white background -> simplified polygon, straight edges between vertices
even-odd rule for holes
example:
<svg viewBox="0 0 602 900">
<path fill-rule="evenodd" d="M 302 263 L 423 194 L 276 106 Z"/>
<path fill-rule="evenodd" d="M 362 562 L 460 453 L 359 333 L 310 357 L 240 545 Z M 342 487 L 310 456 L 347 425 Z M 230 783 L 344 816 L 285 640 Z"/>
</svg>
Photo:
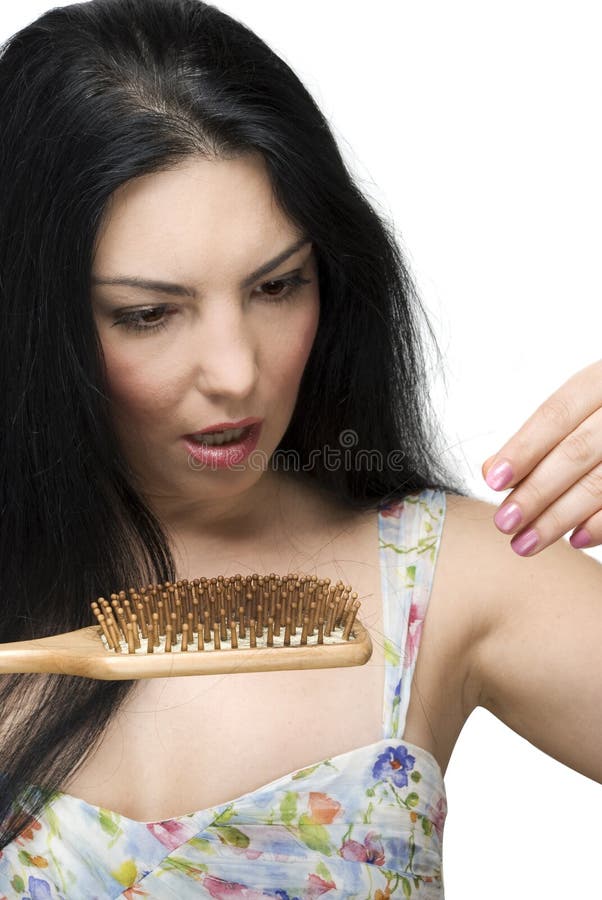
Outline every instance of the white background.
<svg viewBox="0 0 602 900">
<path fill-rule="evenodd" d="M 331 122 L 344 155 L 366 193 L 395 224 L 443 352 L 444 370 L 433 371 L 433 387 L 452 462 L 462 470 L 474 495 L 498 504 L 505 495 L 490 490 L 480 475 L 481 463 L 515 432 L 541 402 L 577 371 L 602 357 L 602 323 L 600 257 L 602 186 L 600 7 L 596 2 L 424 2 L 327 2 L 315 0 L 286 4 L 265 0 L 226 0 L 216 5 L 252 28 L 295 69 Z M 444 836 L 444 876 L 447 900 L 602 898 L 600 870 L 602 786 L 548 757 L 484 710 L 476 709 L 460 735 L 446 775 L 449 810 Z M 0 11 L 1 40 L 51 6 L 22 0 L 17 8 Z M 602 562 L 601 548 L 585 551 Z"/>
</svg>

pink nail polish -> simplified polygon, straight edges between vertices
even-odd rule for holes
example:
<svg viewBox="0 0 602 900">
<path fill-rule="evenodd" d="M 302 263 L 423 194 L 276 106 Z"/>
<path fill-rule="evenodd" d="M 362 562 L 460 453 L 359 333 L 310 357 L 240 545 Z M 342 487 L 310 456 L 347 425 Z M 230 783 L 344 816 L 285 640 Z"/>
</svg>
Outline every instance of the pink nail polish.
<svg viewBox="0 0 602 900">
<path fill-rule="evenodd" d="M 579 549 L 590 544 L 592 539 L 590 533 L 584 528 L 580 528 L 573 534 L 569 540 L 572 547 L 576 549 Z"/>
<path fill-rule="evenodd" d="M 522 517 L 521 512 L 517 504 L 512 502 L 503 507 L 497 511 L 494 517 L 494 521 L 497 527 L 504 532 L 511 532 L 515 530 L 521 521 Z"/>
<path fill-rule="evenodd" d="M 485 479 L 487 484 L 494 490 L 499 490 L 506 486 L 513 478 L 513 471 L 508 461 L 504 460 L 498 460 L 488 472 Z"/>
<path fill-rule="evenodd" d="M 518 555 L 525 556 L 534 549 L 539 539 L 537 532 L 533 529 L 530 529 L 511 541 L 511 547 Z"/>
</svg>

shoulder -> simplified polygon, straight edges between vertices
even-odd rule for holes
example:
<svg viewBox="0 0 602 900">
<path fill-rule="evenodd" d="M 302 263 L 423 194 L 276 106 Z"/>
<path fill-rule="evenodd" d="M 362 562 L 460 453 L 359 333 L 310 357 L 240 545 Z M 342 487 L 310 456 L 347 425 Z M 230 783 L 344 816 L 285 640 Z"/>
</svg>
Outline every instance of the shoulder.
<svg viewBox="0 0 602 900">
<path fill-rule="evenodd" d="M 554 606 L 570 598 L 597 596 L 599 603 L 602 573 L 602 566 L 595 559 L 573 548 L 563 537 L 531 557 L 522 557 L 514 552 L 510 545 L 512 536 L 500 532 L 493 522 L 493 517 L 501 502 L 494 504 L 476 498 L 446 494 L 446 524 L 442 537 L 454 551 L 456 563 L 455 573 L 471 596 L 472 613 L 479 624 L 483 635 L 509 628 L 516 614 L 547 617 L 554 611 L 561 612 Z"/>
<path fill-rule="evenodd" d="M 602 666 L 599 659 L 602 642 L 602 566 L 594 557 L 573 548 L 563 536 L 531 557 L 521 557 L 510 548 L 511 536 L 499 532 L 492 520 L 499 504 L 446 494 L 447 512 L 441 550 L 447 545 L 453 570 L 450 576 L 455 599 L 462 597 L 460 605 L 465 622 L 470 671 L 471 707 L 482 706 L 540 750 L 602 784 L 599 748 L 602 741 Z"/>
<path fill-rule="evenodd" d="M 484 647 L 491 648 L 497 636 L 507 639 L 518 615 L 524 624 L 527 616 L 545 618 L 552 612 L 560 594 L 564 598 L 590 594 L 594 587 L 599 591 L 602 566 L 589 556 L 572 548 L 563 538 L 530 557 L 520 557 L 510 546 L 511 535 L 504 534 L 495 526 L 493 518 L 501 502 L 492 503 L 476 498 L 446 493 L 446 513 L 440 549 L 447 554 L 448 567 L 446 573 L 456 595 L 460 592 L 465 598 L 466 614 L 471 621 L 470 628 L 477 654 Z"/>
<path fill-rule="evenodd" d="M 445 492 L 445 513 L 440 535 L 438 552 L 429 605 L 431 620 L 431 630 L 440 635 L 437 651 L 449 657 L 447 678 L 459 679 L 455 689 L 460 691 L 464 722 L 480 702 L 482 690 L 481 647 L 494 622 L 492 584 L 500 575 L 499 569 L 505 554 L 514 552 L 507 546 L 507 537 L 499 532 L 492 521 L 497 506 L 476 498 Z"/>
<path fill-rule="evenodd" d="M 445 513 L 431 595 L 431 603 L 442 634 L 446 634 L 451 656 L 462 673 L 463 704 L 466 718 L 478 705 L 484 705 L 497 644 L 506 638 L 504 629 L 509 613 L 516 610 L 526 599 L 535 567 L 540 573 L 540 591 L 544 592 L 545 571 L 549 571 L 549 562 L 542 559 L 518 557 L 510 546 L 510 537 L 499 531 L 492 520 L 499 505 L 471 496 L 458 495 L 445 491 Z"/>
<path fill-rule="evenodd" d="M 472 624 L 471 630 L 474 635 L 490 626 L 492 597 L 490 589 L 495 577 L 499 578 L 499 567 L 513 551 L 509 547 L 509 538 L 498 530 L 492 520 L 497 509 L 496 505 L 471 496 L 456 495 L 445 491 L 445 516 L 441 539 L 440 555 L 444 558 L 446 580 L 456 595 L 461 594 L 466 597 L 467 607 L 466 612 Z"/>
<path fill-rule="evenodd" d="M 440 646 L 445 646 L 460 678 L 464 719 L 479 705 L 492 709 L 491 694 L 495 690 L 493 670 L 503 666 L 500 656 L 513 653 L 513 642 L 507 634 L 508 620 L 526 601 L 534 567 L 540 570 L 540 592 L 546 591 L 542 581 L 550 563 L 537 558 L 521 558 L 510 548 L 510 537 L 499 531 L 492 520 L 499 505 L 470 496 L 458 495 L 445 491 L 445 513 L 430 600 L 438 632 L 443 636 Z"/>
<path fill-rule="evenodd" d="M 485 578 L 477 562 L 483 554 L 480 548 L 495 540 L 493 520 L 495 508 L 491 505 L 469 497 L 438 491 L 433 494 L 428 490 L 423 496 L 425 507 L 422 521 L 437 529 L 439 535 L 427 608 L 421 629 L 420 650 L 417 656 L 414 676 L 418 690 L 411 696 L 406 725 L 410 740 L 433 751 L 444 773 L 456 742 L 465 722 L 479 703 L 482 685 L 479 666 L 480 656 L 479 649 L 489 626 Z M 419 536 L 418 552 L 426 554 L 432 529 L 425 529 Z M 431 512 L 439 520 L 436 524 L 427 512 Z M 416 517 L 422 512 L 414 506 Z"/>
</svg>

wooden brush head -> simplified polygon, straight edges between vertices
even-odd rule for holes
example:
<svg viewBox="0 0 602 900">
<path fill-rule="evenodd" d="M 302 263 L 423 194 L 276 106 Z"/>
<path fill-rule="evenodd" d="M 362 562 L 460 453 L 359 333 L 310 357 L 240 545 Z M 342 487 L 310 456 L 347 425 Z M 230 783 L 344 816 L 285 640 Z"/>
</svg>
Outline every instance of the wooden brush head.
<svg viewBox="0 0 602 900">
<path fill-rule="evenodd" d="M 282 577 L 275 574 L 204 578 L 148 586 L 112 594 L 110 602 L 101 596 L 90 604 L 98 625 L 43 639 L 0 645 L 0 672 L 54 672 L 101 679 L 118 680 L 198 674 L 211 674 L 363 665 L 372 655 L 371 637 L 356 617 L 360 604 L 356 593 L 339 581 L 332 587 L 331 580 L 292 573 Z"/>
</svg>

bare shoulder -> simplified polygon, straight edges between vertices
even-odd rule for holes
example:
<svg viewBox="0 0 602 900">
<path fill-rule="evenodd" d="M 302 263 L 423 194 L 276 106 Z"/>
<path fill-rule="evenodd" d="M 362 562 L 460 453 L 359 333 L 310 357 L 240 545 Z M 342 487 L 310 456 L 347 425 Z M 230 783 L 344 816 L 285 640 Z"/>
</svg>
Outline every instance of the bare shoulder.
<svg viewBox="0 0 602 900">
<path fill-rule="evenodd" d="M 445 509 L 427 611 L 424 621 L 407 716 L 405 738 L 430 750 L 436 758 L 444 775 L 458 737 L 466 721 L 479 703 L 482 685 L 480 678 L 478 648 L 490 624 L 485 608 L 487 600 L 478 563 L 480 556 L 479 545 L 488 541 L 486 536 L 494 511 L 490 506 L 472 498 L 445 492 Z"/>
<path fill-rule="evenodd" d="M 507 556 L 514 555 L 509 545 L 509 538 L 498 530 L 493 521 L 496 505 L 471 496 L 458 495 L 446 492 L 446 512 L 437 567 L 440 571 L 440 578 L 450 592 L 455 608 L 449 613 L 457 615 L 464 640 L 463 648 L 466 655 L 467 676 L 470 680 L 470 710 L 480 704 L 482 689 L 480 666 L 480 648 L 496 622 L 496 588 L 503 577 L 502 570 L 510 561 Z"/>
<path fill-rule="evenodd" d="M 458 495 L 446 492 L 446 510 L 436 571 L 457 605 L 456 614 L 462 616 L 472 643 L 491 627 L 492 614 L 490 592 L 491 578 L 500 561 L 499 553 L 507 546 L 508 538 L 499 532 L 492 521 L 497 506 L 470 496 Z"/>
<path fill-rule="evenodd" d="M 444 650 L 449 656 L 446 681 L 456 680 L 455 690 L 461 692 L 461 719 L 459 707 L 456 726 L 459 730 L 480 700 L 482 687 L 479 666 L 480 658 L 478 650 L 492 624 L 491 598 L 488 589 L 492 570 L 495 566 L 493 547 L 502 545 L 504 538 L 493 525 L 494 506 L 476 498 L 445 492 L 445 514 L 429 604 L 432 630 L 436 628 L 441 637 L 435 649 L 439 655 Z"/>
<path fill-rule="evenodd" d="M 598 750 L 602 743 L 602 663 L 602 565 L 586 553 L 573 549 L 563 537 L 530 558 L 517 555 L 510 546 L 511 537 L 498 531 L 492 519 L 499 505 L 472 498 L 446 494 L 447 542 L 451 552 L 457 554 L 454 578 L 461 578 L 464 589 L 464 614 L 474 619 L 467 627 L 471 636 L 469 644 L 472 702 L 489 710 L 506 725 L 547 754 L 602 784 L 602 759 Z"/>
<path fill-rule="evenodd" d="M 552 612 L 561 597 L 567 609 L 567 600 L 576 601 L 579 596 L 587 598 L 586 603 L 594 603 L 591 612 L 598 618 L 602 597 L 602 565 L 588 555 L 571 547 L 565 539 L 561 539 L 531 557 L 521 557 L 510 548 L 511 535 L 502 534 L 493 523 L 493 517 L 499 506 L 476 498 L 446 494 L 448 528 L 447 541 L 457 554 L 458 568 L 463 568 L 463 582 L 471 597 L 471 611 L 483 635 L 489 636 L 511 626 L 517 613 L 538 615 L 537 610 L 547 618 L 544 611 Z"/>
</svg>

